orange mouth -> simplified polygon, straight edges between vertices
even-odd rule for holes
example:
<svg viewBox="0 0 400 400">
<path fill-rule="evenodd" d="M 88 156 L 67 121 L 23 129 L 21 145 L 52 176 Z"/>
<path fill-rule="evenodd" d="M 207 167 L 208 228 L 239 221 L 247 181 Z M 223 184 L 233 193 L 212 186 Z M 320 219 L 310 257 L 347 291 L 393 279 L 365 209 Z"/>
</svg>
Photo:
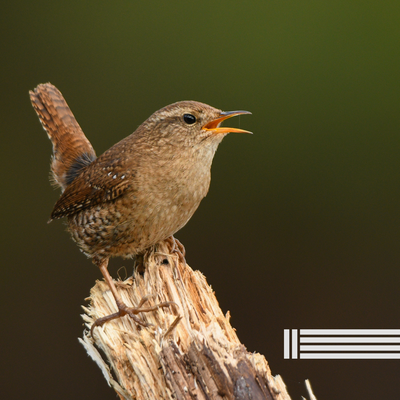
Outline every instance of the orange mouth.
<svg viewBox="0 0 400 400">
<path fill-rule="evenodd" d="M 238 115 L 247 114 L 251 114 L 251 112 L 245 111 L 232 111 L 228 112 L 221 112 L 221 117 L 218 118 L 208 123 L 201 128 L 208 131 L 213 131 L 214 134 L 237 133 L 244 133 L 251 134 L 253 133 L 249 131 L 236 128 L 223 127 L 219 127 L 219 124 L 225 120 L 234 116 Z"/>
</svg>

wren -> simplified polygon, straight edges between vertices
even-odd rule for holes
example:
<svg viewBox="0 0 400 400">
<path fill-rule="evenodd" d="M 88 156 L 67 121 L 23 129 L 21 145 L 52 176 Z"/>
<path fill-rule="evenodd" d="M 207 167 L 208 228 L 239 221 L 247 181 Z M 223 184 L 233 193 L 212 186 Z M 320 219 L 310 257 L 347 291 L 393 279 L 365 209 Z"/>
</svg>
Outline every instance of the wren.
<svg viewBox="0 0 400 400">
<path fill-rule="evenodd" d="M 171 305 L 171 302 L 160 303 L 153 307 L 142 307 L 147 298 L 143 298 L 138 307 L 127 307 L 119 295 L 107 268 L 110 257 L 116 256 L 130 258 L 144 253 L 146 249 L 172 236 L 188 222 L 209 190 L 212 160 L 220 142 L 229 132 L 252 133 L 245 130 L 234 128 L 220 127 L 221 122 L 233 116 L 251 113 L 246 111 L 225 112 L 196 101 L 181 101 L 165 107 L 155 112 L 130 135 L 113 146 L 98 158 L 59 90 L 49 83 L 39 85 L 29 94 L 32 104 L 53 145 L 53 154 L 51 162 L 51 173 L 54 184 L 61 188 L 62 194 L 53 209 L 50 220 L 66 217 L 69 231 L 73 239 L 79 247 L 100 269 L 113 294 L 119 311 L 95 321 L 91 329 L 113 319 L 127 314 L 139 324 L 148 326 L 135 315 L 141 312 L 146 312 Z"/>
</svg>

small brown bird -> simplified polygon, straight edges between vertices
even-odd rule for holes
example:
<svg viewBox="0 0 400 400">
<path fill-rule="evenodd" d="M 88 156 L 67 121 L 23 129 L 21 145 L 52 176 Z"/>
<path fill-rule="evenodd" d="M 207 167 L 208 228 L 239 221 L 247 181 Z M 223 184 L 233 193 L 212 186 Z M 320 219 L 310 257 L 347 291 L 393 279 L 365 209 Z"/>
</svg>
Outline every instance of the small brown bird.
<svg viewBox="0 0 400 400">
<path fill-rule="evenodd" d="M 115 298 L 119 312 L 99 319 L 91 327 L 100 326 L 107 321 L 127 314 L 140 324 L 147 326 L 134 315 L 170 305 L 170 301 L 153 307 L 141 308 L 146 298 L 136 307 L 129 308 L 122 302 L 107 268 L 110 256 L 129 258 L 141 254 L 149 247 L 173 235 L 187 223 L 209 190 L 211 176 L 210 171 L 213 158 L 219 144 L 228 132 L 252 133 L 241 129 L 220 127 L 221 122 L 233 116 L 250 113 L 246 111 L 223 112 L 208 105 L 193 101 L 184 101 L 175 103 L 158 110 L 137 128 L 135 132 L 119 142 L 97 158 L 94 149 L 84 134 L 63 97 L 56 87 L 48 83 L 39 85 L 29 94 L 32 104 L 53 145 L 51 167 L 53 182 L 62 189 L 62 194 L 53 209 L 50 220 L 67 217 L 68 227 L 73 239 L 84 253 L 99 267 Z"/>
</svg>

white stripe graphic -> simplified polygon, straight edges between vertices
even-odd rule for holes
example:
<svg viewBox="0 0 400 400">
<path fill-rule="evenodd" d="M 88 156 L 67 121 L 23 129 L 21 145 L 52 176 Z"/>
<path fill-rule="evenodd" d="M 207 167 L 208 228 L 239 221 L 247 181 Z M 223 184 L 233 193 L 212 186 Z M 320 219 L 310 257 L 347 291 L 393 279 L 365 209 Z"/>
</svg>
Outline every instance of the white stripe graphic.
<svg viewBox="0 0 400 400">
<path fill-rule="evenodd" d="M 300 353 L 300 359 L 400 359 L 400 353 Z"/>
<path fill-rule="evenodd" d="M 400 351 L 400 346 L 382 345 L 300 345 L 300 351 Z"/>
<path fill-rule="evenodd" d="M 292 329 L 292 359 L 297 359 L 298 357 L 298 330 L 296 329 Z"/>
<path fill-rule="evenodd" d="M 300 337 L 300 343 L 400 343 L 400 337 Z"/>
<path fill-rule="evenodd" d="M 284 359 L 349 359 L 400 359 L 400 329 L 293 329 L 284 329 Z"/>
<path fill-rule="evenodd" d="M 300 335 L 400 335 L 400 329 L 300 329 Z"/>
<path fill-rule="evenodd" d="M 289 329 L 285 329 L 284 332 L 284 359 L 290 359 L 290 331 Z"/>
</svg>

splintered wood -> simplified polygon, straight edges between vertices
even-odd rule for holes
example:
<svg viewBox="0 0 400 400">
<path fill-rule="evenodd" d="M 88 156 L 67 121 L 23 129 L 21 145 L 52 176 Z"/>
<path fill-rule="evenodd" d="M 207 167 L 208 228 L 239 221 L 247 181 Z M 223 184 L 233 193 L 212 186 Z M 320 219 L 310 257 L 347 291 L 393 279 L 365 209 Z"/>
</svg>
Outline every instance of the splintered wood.
<svg viewBox="0 0 400 400">
<path fill-rule="evenodd" d="M 190 268 L 176 250 L 175 244 L 171 241 L 165 241 L 144 255 L 145 272 L 143 276 L 138 273 L 123 282 L 115 282 L 125 304 L 136 306 L 144 296 L 153 295 L 145 305 L 151 306 L 166 301 L 173 301 L 177 305 L 139 314 L 139 318 L 152 325 L 146 327 L 138 326 L 128 315 L 94 328 L 93 339 L 90 335 L 90 327 L 94 320 L 117 311 L 116 305 L 109 289 L 104 281 L 98 281 L 91 291 L 90 306 L 85 308 L 83 318 L 88 330 L 80 340 L 88 353 L 101 369 L 109 385 L 113 387 L 121 399 L 186 399 L 206 400 L 223 399 L 258 399 L 291 400 L 280 376 L 273 377 L 264 356 L 256 353 L 249 353 L 239 340 L 229 321 L 229 313 L 224 315 L 212 290 L 201 273 Z"/>
</svg>

